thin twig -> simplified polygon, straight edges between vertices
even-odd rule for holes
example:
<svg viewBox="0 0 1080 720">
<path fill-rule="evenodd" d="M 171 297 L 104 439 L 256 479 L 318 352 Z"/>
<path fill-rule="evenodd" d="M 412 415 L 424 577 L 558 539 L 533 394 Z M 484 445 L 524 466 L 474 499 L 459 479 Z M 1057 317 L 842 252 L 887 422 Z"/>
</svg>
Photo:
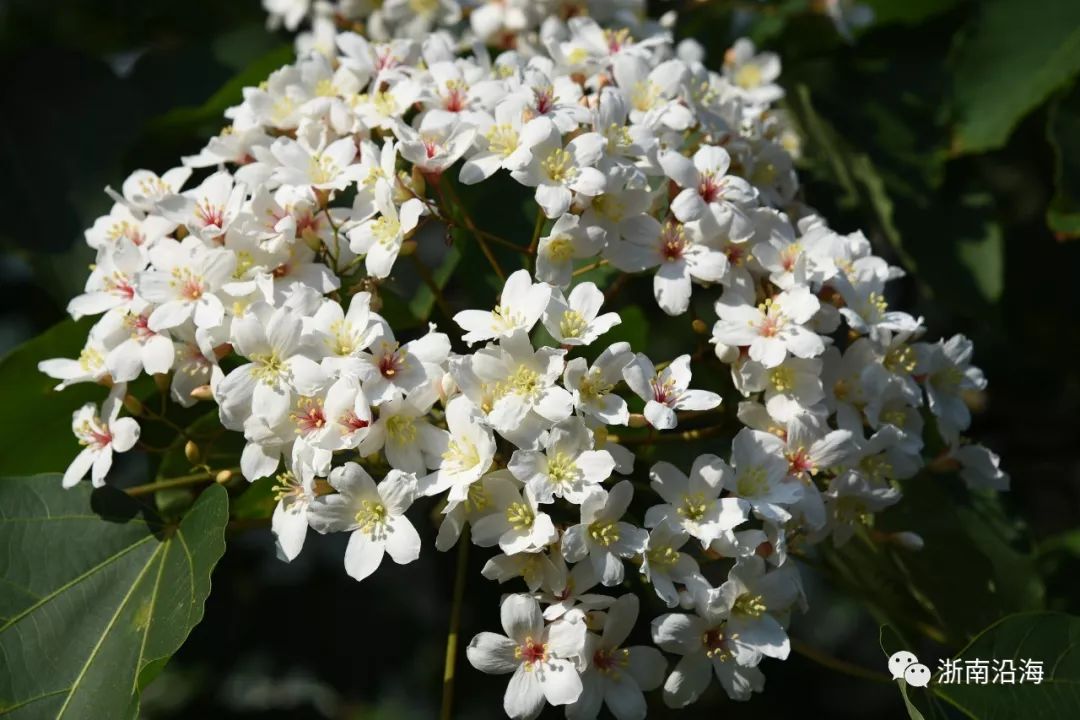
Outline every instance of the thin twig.
<svg viewBox="0 0 1080 720">
<path fill-rule="evenodd" d="M 545 221 L 545 215 L 542 209 L 538 208 L 532 236 L 528 248 L 530 254 L 535 255 L 537 250 L 540 237 Z"/>
<path fill-rule="evenodd" d="M 213 481 L 214 477 L 210 472 L 203 471 L 198 473 L 135 486 L 124 490 L 130 496 L 140 496 L 154 493 L 162 490 L 183 487 L 205 483 Z"/>
<path fill-rule="evenodd" d="M 451 612 L 450 625 L 447 637 L 446 652 L 444 664 L 443 689 L 440 720 L 451 720 L 452 716 L 458 639 L 467 573 L 468 550 L 470 542 L 468 525 L 465 525 L 458 542 L 457 565 Z"/>
<path fill-rule="evenodd" d="M 853 664 L 830 655 L 798 640 L 791 639 L 791 647 L 793 651 L 822 666 L 847 675 L 876 682 L 891 683 L 891 679 L 888 675 Z"/>
<path fill-rule="evenodd" d="M 691 441 L 720 434 L 727 428 L 723 425 L 717 425 L 673 433 L 666 432 L 657 434 L 629 437 L 615 436 L 609 435 L 609 440 L 623 445 L 627 445 Z"/>
<path fill-rule="evenodd" d="M 453 314 L 448 305 L 430 270 L 423 262 L 415 252 L 411 257 L 422 280 L 432 293 L 436 304 L 440 311 L 448 320 L 452 320 Z"/>
<path fill-rule="evenodd" d="M 479 230 L 458 197 L 451 182 L 444 177 L 435 187 L 444 205 L 448 205 L 447 200 L 443 192 L 444 188 L 455 208 L 460 211 L 461 217 L 467 231 L 471 233 L 491 266 L 501 281 L 505 281 L 506 275 L 492 251 L 485 238 L 484 233 Z"/>
<path fill-rule="evenodd" d="M 536 253 L 529 249 L 516 244 L 511 241 L 484 230 L 476 229 L 475 232 L 482 237 L 508 249 L 512 250 L 525 255 L 531 256 Z"/>
<path fill-rule="evenodd" d="M 604 303 L 610 303 L 615 296 L 620 292 L 631 276 L 629 273 L 623 273 L 619 275 L 604 293 Z"/>
<path fill-rule="evenodd" d="M 601 259 L 573 271 L 572 276 L 579 276 L 593 270 L 608 264 L 607 259 Z"/>
</svg>

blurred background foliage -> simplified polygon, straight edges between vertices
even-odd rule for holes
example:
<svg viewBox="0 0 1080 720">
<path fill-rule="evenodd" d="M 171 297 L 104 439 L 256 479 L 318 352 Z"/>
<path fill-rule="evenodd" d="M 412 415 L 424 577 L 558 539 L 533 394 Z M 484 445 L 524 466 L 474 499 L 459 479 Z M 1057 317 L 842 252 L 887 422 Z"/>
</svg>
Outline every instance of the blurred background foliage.
<svg viewBox="0 0 1080 720">
<path fill-rule="evenodd" d="M 949 656 L 990 623 L 1011 612 L 1044 608 L 1080 613 L 1076 579 L 1080 574 L 1080 295 L 1075 278 L 1080 258 L 1080 2 L 1065 0 L 866 0 L 874 20 L 840 34 L 817 0 L 710 0 L 653 7 L 680 10 L 677 34 L 703 43 L 714 68 L 733 39 L 745 34 L 783 58 L 786 103 L 803 137 L 803 197 L 844 233 L 861 227 L 884 255 L 910 272 L 894 289 L 894 303 L 925 316 L 932 337 L 962 332 L 976 340 L 976 361 L 991 379 L 971 433 L 999 452 L 1014 489 L 1000 499 L 966 493 L 953 478 L 926 475 L 905 483 L 906 502 L 881 516 L 873 532 L 914 529 L 928 542 L 923 554 L 858 540 L 805 566 L 811 610 L 792 622 L 798 650 L 787 663 L 766 662 L 767 691 L 748 704 L 732 704 L 716 690 L 680 717 L 770 717 L 796 708 L 829 718 L 908 717 L 894 684 L 851 675 L 886 668 L 878 635 L 882 623 L 896 627 L 887 649 L 903 644 L 932 659 Z M 60 322 L 68 299 L 81 290 L 91 256 L 80 235 L 111 203 L 101 189 L 141 167 L 163 172 L 221 128 L 221 112 L 291 55 L 290 37 L 266 32 L 258 1 L 6 0 L 0 3 L 0 76 L 8 110 L 0 115 L 0 213 L 1 353 Z M 276 561 L 267 530 L 231 532 L 202 624 L 143 698 L 147 718 L 433 718 L 439 694 L 454 563 L 429 549 L 415 565 L 382 571 L 360 586 L 340 569 L 345 537 L 315 538 L 292 566 Z M 65 435 L 69 409 L 101 393 L 82 388 L 39 402 L 29 394 L 49 385 L 34 372 L 35 358 L 77 353 L 81 338 L 62 326 L 0 362 L 0 376 L 9 405 L 0 426 L 6 434 L 26 432 L 19 398 L 35 404 L 35 438 L 22 450 L 0 450 L 0 472 L 60 470 L 75 446 Z M 659 314 L 646 277 L 629 281 L 616 302 L 625 322 L 611 333 L 660 358 L 684 349 L 688 328 Z M 397 328 L 444 320 L 419 279 L 403 274 L 385 293 L 385 311 Z M 459 660 L 459 718 L 493 717 L 506 680 L 477 674 Z M 499 586 L 478 579 L 484 553 L 473 552 L 463 636 L 494 626 Z M 420 254 L 442 285 L 455 268 L 481 267 L 475 244 L 455 234 L 453 244 L 422 242 Z M 512 210 L 484 217 L 484 228 L 508 236 L 533 224 L 527 198 L 505 184 L 506 198 L 485 185 L 485 202 Z M 487 305 L 498 284 L 467 281 L 446 287 L 452 306 Z M 265 512 L 265 485 L 232 503 L 234 517 L 258 517 Z M 640 463 L 712 449 L 703 439 L 692 446 L 657 446 Z M 921 690 L 912 697 L 928 718 L 958 715 Z M 169 455 L 158 466 L 129 468 L 136 476 L 180 474 Z M 701 383 L 722 391 L 731 382 L 713 365 Z M 181 421 L 214 425 L 201 408 Z"/>
</svg>

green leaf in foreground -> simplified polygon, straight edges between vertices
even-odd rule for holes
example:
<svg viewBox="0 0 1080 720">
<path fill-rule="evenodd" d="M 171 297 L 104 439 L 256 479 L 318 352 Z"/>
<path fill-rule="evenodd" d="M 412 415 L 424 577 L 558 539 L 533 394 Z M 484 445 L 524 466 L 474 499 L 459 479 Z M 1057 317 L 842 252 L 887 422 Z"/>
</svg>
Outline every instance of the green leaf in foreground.
<svg viewBox="0 0 1080 720">
<path fill-rule="evenodd" d="M 952 148 L 959 153 L 981 152 L 1002 147 L 1019 121 L 1080 71 L 1080 4 L 1074 0 L 986 0 L 977 4 L 977 16 L 973 30 L 960 44 L 955 61 L 954 85 L 956 125 Z"/>
<path fill-rule="evenodd" d="M 1068 614 L 1045 612 L 1013 614 L 991 625 L 976 637 L 956 658 L 962 660 L 1013 660 L 1017 668 L 1016 684 L 964 684 L 932 684 L 935 693 L 963 711 L 967 716 L 981 720 L 1003 720 L 1022 717 L 1028 720 L 1051 720 L 1080 717 L 1080 618 Z M 1042 661 L 1044 676 L 1041 683 L 1019 682 L 1022 660 Z"/>
<path fill-rule="evenodd" d="M 8 438 L 25 437 L 28 428 L 32 428 L 33 442 L 9 443 L 0 449 L 0 475 L 11 476 L 63 471 L 81 448 L 71 430 L 72 413 L 86 402 L 100 403 L 108 396 L 108 389 L 94 383 L 79 383 L 60 391 L 55 390 L 58 381 L 40 372 L 37 367 L 40 361 L 55 358 L 79 358 L 94 318 L 85 318 L 77 323 L 67 318 L 0 358 L 0 385 L 4 390 L 4 405 L 19 410 L 0 413 L 0 434 Z M 155 391 L 151 377 L 143 376 L 128 385 L 128 393 L 142 398 Z"/>
<path fill-rule="evenodd" d="M 163 525 L 141 504 L 117 490 L 107 487 L 92 492 L 87 482 L 65 491 L 57 474 L 0 479 L 0 623 L 0 654 L 6 666 L 0 676 L 0 715 L 11 718 L 133 718 L 137 716 L 140 690 L 156 675 L 202 617 L 204 604 L 210 590 L 210 573 L 224 551 L 224 529 L 228 516 L 227 492 L 217 485 L 206 489 L 179 525 Z"/>
<path fill-rule="evenodd" d="M 934 720 L 941 717 L 941 713 L 930 701 L 930 695 L 926 689 L 918 688 L 912 689 L 903 678 L 895 680 L 910 720 Z M 879 632 L 879 643 L 887 660 L 896 651 L 911 650 L 897 632 L 891 626 L 883 625 Z"/>
<path fill-rule="evenodd" d="M 37 363 L 52 358 L 77 358 L 84 345 L 91 322 L 87 319 L 79 323 L 69 320 L 62 321 L 45 332 L 14 349 L 0 360 L 0 387 L 4 387 L 4 402 L 8 408 L 19 410 L 0 413 L 0 433 L 9 438 L 23 437 L 28 427 L 33 429 L 33 442 L 9 443 L 0 451 L 0 475 L 20 475 L 63 470 L 80 449 L 71 431 L 72 413 L 86 402 L 102 402 L 109 392 L 104 388 L 90 383 L 70 387 L 62 392 L 54 391 L 57 381 L 37 371 Z"/>
<path fill-rule="evenodd" d="M 988 500 L 969 494 L 956 481 L 948 482 L 944 476 L 921 474 L 904 482 L 904 501 L 883 511 L 875 520 L 875 528 L 886 532 L 911 531 L 918 533 L 925 541 L 925 548 L 917 552 L 890 552 L 892 562 L 900 569 L 904 582 L 898 586 L 918 600 L 935 618 L 934 622 L 957 647 L 1002 615 L 1022 611 L 1043 609 L 1044 590 L 1023 533 L 1009 525 Z"/>
<path fill-rule="evenodd" d="M 1047 221 L 1050 228 L 1061 239 L 1080 239 L 1080 81 L 1068 93 L 1052 102 L 1048 119 L 1047 135 L 1054 152 L 1055 164 L 1055 193 L 1047 212 Z"/>
</svg>

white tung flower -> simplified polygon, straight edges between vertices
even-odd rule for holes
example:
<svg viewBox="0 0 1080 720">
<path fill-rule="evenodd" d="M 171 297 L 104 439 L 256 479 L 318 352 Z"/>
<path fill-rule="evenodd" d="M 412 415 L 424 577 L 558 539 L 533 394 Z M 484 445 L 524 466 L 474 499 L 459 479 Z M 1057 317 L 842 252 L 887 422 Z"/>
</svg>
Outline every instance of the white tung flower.
<svg viewBox="0 0 1080 720">
<path fill-rule="evenodd" d="M 747 519 L 747 503 L 737 498 L 719 496 L 725 488 L 725 479 L 732 474 L 730 468 L 719 458 L 713 455 L 702 455 L 695 460 L 688 477 L 667 461 L 656 463 L 650 471 L 651 486 L 665 502 L 650 508 L 646 513 L 645 524 L 654 528 L 664 522 L 700 540 L 704 548 Z"/>
<path fill-rule="evenodd" d="M 629 420 L 629 411 L 625 400 L 613 390 L 622 380 L 622 371 L 634 358 L 628 342 L 618 342 L 601 352 L 591 367 L 584 358 L 574 358 L 567 362 L 563 378 L 564 386 L 572 392 L 575 410 L 612 425 L 626 425 Z"/>
<path fill-rule="evenodd" d="M 603 246 L 605 231 L 600 225 L 582 222 L 578 215 L 567 213 L 558 218 L 547 235 L 541 237 L 537 248 L 536 277 L 553 285 L 564 288 L 572 282 L 573 261 L 591 257 L 599 253 Z"/>
<path fill-rule="evenodd" d="M 566 529 L 562 539 L 562 552 L 567 561 L 576 563 L 587 559 L 596 575 L 606 587 L 621 584 L 624 575 L 623 560 L 644 552 L 648 539 L 648 533 L 622 520 L 633 496 L 633 487 L 631 481 L 623 480 L 615 485 L 609 493 L 597 488 L 591 489 L 581 503 L 581 522 Z"/>
<path fill-rule="evenodd" d="M 419 557 L 421 541 L 417 531 L 404 514 L 415 498 L 416 480 L 411 474 L 393 470 L 377 485 L 368 473 L 358 465 L 350 462 L 333 470 L 329 477 L 329 483 L 338 493 L 320 496 L 308 509 L 308 517 L 312 527 L 321 533 L 334 532 L 351 532 L 344 560 L 347 573 L 357 580 L 365 579 L 377 570 L 386 553 L 398 564 L 409 564 Z"/>
<path fill-rule="evenodd" d="M 501 617 L 505 636 L 483 631 L 474 637 L 467 648 L 467 657 L 472 665 L 483 672 L 494 674 L 513 674 L 504 697 L 504 712 L 515 720 L 530 720 L 538 716 L 546 703 L 553 705 L 567 705 L 577 700 L 583 690 L 576 659 L 584 649 L 586 626 L 581 616 L 567 617 L 546 626 L 538 602 L 529 595 L 509 595 L 501 604 Z"/>
<path fill-rule="evenodd" d="M 508 277 L 500 294 L 500 301 L 492 311 L 472 310 L 461 311 L 454 316 L 454 321 L 466 332 L 462 339 L 469 344 L 485 340 L 510 337 L 518 330 L 529 332 L 547 308 L 552 288 L 544 282 L 534 284 L 527 270 L 518 270 Z"/>
<path fill-rule="evenodd" d="M 557 341 L 567 346 L 584 345 L 590 344 L 603 334 L 622 321 L 620 316 L 614 312 L 598 315 L 605 296 L 592 282 L 584 282 L 575 286 L 566 298 L 557 290 L 553 291 L 543 318 L 544 326 Z"/>
<path fill-rule="evenodd" d="M 223 248 L 210 248 L 196 237 L 190 236 L 179 242 L 165 237 L 154 244 L 149 253 L 150 269 L 140 272 L 137 279 L 138 294 L 146 300 L 157 305 L 149 317 L 149 329 L 160 331 L 175 327 L 192 318 L 198 328 L 213 328 L 221 324 L 224 317 L 224 307 L 216 292 L 229 280 L 235 271 L 237 262 L 235 254 Z"/>
<path fill-rule="evenodd" d="M 527 486 L 522 493 L 513 485 L 504 484 L 491 487 L 491 501 L 494 511 L 476 520 L 473 524 L 473 541 L 482 548 L 497 545 L 508 555 L 523 553 L 536 553 L 558 539 L 558 533 L 549 516 L 541 511 L 534 495 Z"/>
<path fill-rule="evenodd" d="M 308 355 L 302 335 L 301 319 L 292 311 L 285 307 L 274 310 L 268 306 L 260 304 L 232 323 L 235 347 L 250 361 L 229 372 L 215 390 L 224 424 L 233 425 L 253 415 L 272 427 L 286 418 L 293 403 L 293 395 L 312 396 L 326 380 L 318 364 Z"/>
<path fill-rule="evenodd" d="M 716 305 L 716 311 L 720 318 L 713 329 L 714 341 L 726 345 L 748 347 L 750 358 L 769 368 L 779 366 L 789 353 L 801 358 L 814 357 L 824 352 L 825 345 L 821 337 L 805 326 L 819 310 L 820 302 L 804 285 L 784 291 L 756 306 L 743 302 L 738 296 L 730 301 L 727 293 Z"/>
<path fill-rule="evenodd" d="M 651 361 L 640 352 L 622 371 L 623 377 L 631 389 L 646 402 L 644 413 L 646 420 L 655 428 L 661 430 L 674 428 L 677 424 L 676 410 L 709 410 L 718 406 L 721 402 L 720 396 L 710 391 L 688 389 L 691 373 L 689 368 L 690 356 L 685 354 L 677 358 L 661 371 L 657 372 Z"/>
<path fill-rule="evenodd" d="M 602 635 L 589 634 L 586 639 L 585 656 L 589 664 L 582 676 L 582 691 L 578 701 L 568 707 L 566 713 L 568 720 L 592 720 L 597 717 L 603 703 L 617 720 L 644 720 L 648 710 L 643 692 L 655 689 L 663 683 L 667 663 L 657 648 L 646 646 L 623 647 L 638 617 L 639 601 L 635 595 L 627 594 L 618 598 L 605 613 Z"/>
<path fill-rule="evenodd" d="M 714 227 L 726 227 L 728 236 L 735 241 L 745 240 L 753 234 L 753 225 L 745 212 L 755 201 L 756 193 L 751 185 L 744 179 L 735 175 L 728 175 L 731 159 L 729 153 L 722 147 L 707 145 L 699 149 L 691 159 L 676 151 L 669 151 L 662 154 L 660 160 L 666 175 L 683 189 L 672 202 L 671 210 L 680 221 L 687 222 L 704 218 L 712 221 Z"/>
<path fill-rule="evenodd" d="M 117 384 L 102 405 L 100 416 L 94 403 L 87 403 L 72 414 L 72 429 L 82 448 L 65 472 L 62 481 L 64 488 L 72 488 L 90 472 L 94 487 L 102 487 L 111 467 L 114 452 L 125 452 L 131 449 L 139 438 L 140 427 L 134 418 L 118 418 L 126 391 L 126 384 Z"/>
<path fill-rule="evenodd" d="M 375 187 L 375 205 L 379 212 L 378 217 L 367 220 L 348 232 L 351 250 L 356 253 L 365 255 L 365 265 L 369 274 L 378 278 L 383 278 L 389 275 L 401 249 L 404 238 L 415 229 L 424 210 L 423 204 L 419 199 L 411 198 L 407 200 L 398 208 L 393 199 L 391 187 L 385 183 L 378 183 Z"/>
<path fill-rule="evenodd" d="M 530 489 L 540 503 L 551 503 L 556 496 L 575 504 L 579 504 L 584 500 L 589 489 L 596 486 L 610 476 L 616 462 L 607 450 L 593 450 L 592 434 L 580 418 L 570 418 L 556 426 L 548 433 L 545 451 L 515 450 L 507 468 Z"/>
<path fill-rule="evenodd" d="M 538 118 L 523 129 L 522 144 L 530 149 L 532 156 L 526 166 L 511 172 L 515 180 L 524 185 L 536 188 L 535 196 L 537 202 L 548 218 L 558 218 L 568 210 L 574 193 L 592 197 L 603 193 L 606 184 L 604 174 L 594 166 L 601 158 L 605 143 L 603 137 L 596 133 L 586 133 L 578 136 L 564 146 L 561 133 L 551 121 L 544 118 Z"/>
<path fill-rule="evenodd" d="M 458 396 L 449 401 L 446 408 L 446 420 L 449 434 L 442 460 L 437 470 L 422 480 L 422 487 L 425 495 L 435 495 L 449 490 L 447 501 L 451 505 L 467 501 L 470 496 L 471 486 L 483 476 L 492 465 L 496 449 L 496 443 L 491 430 L 483 424 L 481 415 L 466 397 Z"/>
</svg>

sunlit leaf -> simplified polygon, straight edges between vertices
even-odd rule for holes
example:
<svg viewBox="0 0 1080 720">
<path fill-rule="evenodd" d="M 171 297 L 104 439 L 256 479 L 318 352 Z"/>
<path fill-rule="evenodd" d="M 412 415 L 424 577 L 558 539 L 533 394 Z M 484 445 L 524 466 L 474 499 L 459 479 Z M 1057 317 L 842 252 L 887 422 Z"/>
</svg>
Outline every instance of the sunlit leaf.
<svg viewBox="0 0 1080 720">
<path fill-rule="evenodd" d="M 208 487 L 179 525 L 163 524 L 140 503 L 110 487 L 94 491 L 85 483 L 64 491 L 58 474 L 0 479 L 0 572 L 5 587 L 0 596 L 0 654 L 6 665 L 0 676 L 0 713 L 11 718 L 136 718 L 141 690 L 175 652 L 202 617 L 204 604 L 210 590 L 210 573 L 224 551 L 224 529 L 228 515 L 227 492 L 219 486 Z"/>
<path fill-rule="evenodd" d="M 983 152 L 1003 146 L 1019 121 L 1080 72 L 1080 4 L 1072 0 L 1029 0 L 1022 2 L 1007 0 L 986 0 L 976 4 L 977 15 L 969 35 L 960 42 L 957 53 L 953 80 L 956 124 L 952 150 L 959 153 Z"/>
</svg>

